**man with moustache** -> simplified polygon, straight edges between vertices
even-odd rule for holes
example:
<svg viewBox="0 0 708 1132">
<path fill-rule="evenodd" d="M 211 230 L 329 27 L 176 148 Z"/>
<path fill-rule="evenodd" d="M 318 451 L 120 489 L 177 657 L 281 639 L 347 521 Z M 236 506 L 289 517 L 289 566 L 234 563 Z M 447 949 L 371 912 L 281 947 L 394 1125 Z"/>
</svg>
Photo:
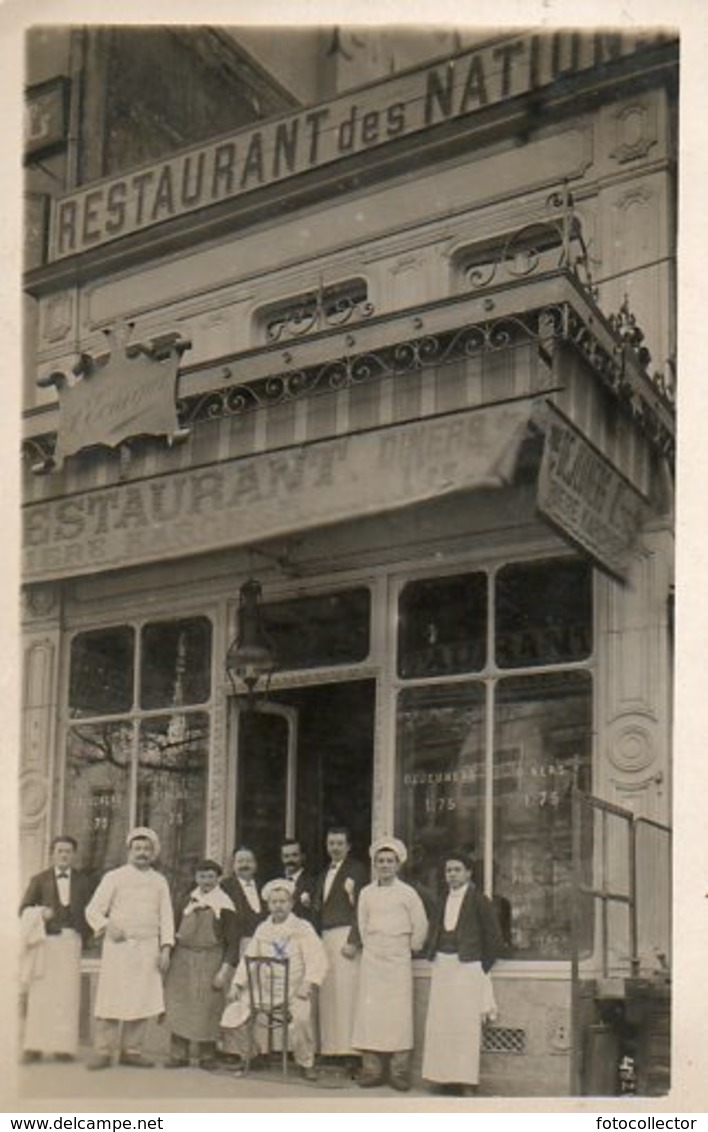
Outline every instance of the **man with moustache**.
<svg viewBox="0 0 708 1132">
<path fill-rule="evenodd" d="M 233 874 L 221 880 L 221 887 L 233 901 L 235 921 L 229 947 L 224 957 L 224 963 L 235 968 L 256 928 L 267 916 L 267 910 L 261 900 L 256 882 L 257 862 L 254 852 L 249 847 L 241 846 L 235 849 L 233 855 Z"/>
<path fill-rule="evenodd" d="M 293 895 L 293 914 L 312 922 L 314 914 L 313 903 L 314 891 L 316 884 L 316 877 L 305 870 L 305 858 L 300 843 L 297 839 L 288 839 L 281 844 L 281 858 L 285 877 L 293 882 L 294 886 Z"/>
<path fill-rule="evenodd" d="M 95 1005 L 96 1027 L 96 1054 L 88 1065 L 88 1069 L 99 1070 L 111 1067 L 113 1054 L 119 1044 L 119 1032 L 122 1024 L 119 1061 L 123 1065 L 139 1068 L 151 1068 L 154 1063 L 143 1055 L 142 1050 L 148 1019 L 164 1014 L 163 978 L 169 966 L 171 949 L 174 944 L 174 918 L 167 880 L 153 866 L 160 849 L 157 833 L 147 827 L 137 827 L 127 836 L 128 864 L 110 871 L 104 876 L 86 909 L 86 919 L 97 935 L 104 938 Z"/>
</svg>

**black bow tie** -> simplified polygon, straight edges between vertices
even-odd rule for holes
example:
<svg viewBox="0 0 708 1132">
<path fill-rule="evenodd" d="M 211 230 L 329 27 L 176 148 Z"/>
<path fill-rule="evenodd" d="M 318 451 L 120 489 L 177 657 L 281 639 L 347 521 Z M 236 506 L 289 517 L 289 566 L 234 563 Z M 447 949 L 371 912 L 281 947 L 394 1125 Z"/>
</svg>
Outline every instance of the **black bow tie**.
<svg viewBox="0 0 708 1132">
<path fill-rule="evenodd" d="M 67 871 L 59 871 L 57 875 L 57 879 L 65 878 L 69 879 L 70 873 Z"/>
</svg>

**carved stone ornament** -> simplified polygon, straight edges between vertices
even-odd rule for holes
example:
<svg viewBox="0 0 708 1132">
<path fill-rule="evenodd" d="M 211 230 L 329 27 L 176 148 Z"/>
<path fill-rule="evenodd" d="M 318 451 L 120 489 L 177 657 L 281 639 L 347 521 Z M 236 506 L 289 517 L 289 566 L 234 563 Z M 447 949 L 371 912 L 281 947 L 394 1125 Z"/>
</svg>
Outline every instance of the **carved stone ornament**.
<svg viewBox="0 0 708 1132">
<path fill-rule="evenodd" d="M 25 587 L 22 592 L 25 611 L 30 617 L 43 618 L 51 615 L 57 604 L 58 592 L 56 587 L 49 585 Z"/>
<path fill-rule="evenodd" d="M 638 103 L 624 106 L 615 116 L 615 130 L 616 144 L 611 154 L 619 163 L 623 163 L 645 157 L 657 140 L 654 108 Z"/>
<path fill-rule="evenodd" d="M 113 448 L 138 435 L 165 436 L 170 444 L 185 440 L 190 431 L 179 427 L 176 404 L 176 379 L 181 356 L 192 344 L 173 331 L 145 341 L 127 342 L 132 323 L 118 329 L 106 330 L 107 349 L 97 354 L 82 353 L 69 375 L 56 371 L 38 379 L 37 385 L 55 387 L 59 400 L 59 425 L 54 457 L 32 467 L 35 473 L 61 469 L 66 458 L 90 446 L 101 445 Z"/>
<path fill-rule="evenodd" d="M 648 726 L 642 722 L 631 721 L 619 726 L 611 740 L 608 753 L 611 763 L 619 770 L 628 774 L 635 774 L 645 770 L 655 761 L 656 755 L 652 734 Z"/>
<path fill-rule="evenodd" d="M 29 773 L 22 777 L 20 783 L 20 803 L 21 819 L 23 823 L 32 824 L 38 822 L 44 814 L 48 800 L 48 791 L 47 782 L 45 778 L 35 773 Z"/>
</svg>

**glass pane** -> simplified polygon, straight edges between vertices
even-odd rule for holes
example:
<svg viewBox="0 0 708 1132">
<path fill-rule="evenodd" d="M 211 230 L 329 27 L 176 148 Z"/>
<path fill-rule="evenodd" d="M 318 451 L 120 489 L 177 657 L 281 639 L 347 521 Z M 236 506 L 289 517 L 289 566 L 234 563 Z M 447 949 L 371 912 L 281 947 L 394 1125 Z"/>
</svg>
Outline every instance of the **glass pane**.
<svg viewBox="0 0 708 1132">
<path fill-rule="evenodd" d="M 370 628 L 370 594 L 368 588 L 363 588 L 315 597 L 306 597 L 264 605 L 263 610 L 264 622 L 275 651 L 279 668 L 292 670 L 355 663 L 365 660 L 369 654 Z"/>
<path fill-rule="evenodd" d="M 287 773 L 289 727 L 286 715 L 267 712 L 239 712 L 238 772 L 236 830 L 236 843 L 246 845 L 256 853 L 260 878 L 281 873 L 279 846 L 285 834 Z"/>
<path fill-rule="evenodd" d="M 399 602 L 398 650 L 398 675 L 409 678 L 442 675 L 481 670 L 485 665 L 487 624 L 487 577 L 482 572 L 439 579 L 410 582 L 403 587 Z"/>
<path fill-rule="evenodd" d="M 560 958 L 569 956 L 572 894 L 571 859 L 571 787 L 576 770 L 580 787 L 589 791 L 592 742 L 592 688 L 590 676 L 586 671 L 503 679 L 498 685 L 496 695 L 494 760 L 494 890 L 510 922 L 514 954 L 524 958 Z M 589 949 L 591 924 L 587 923 L 581 946 Z"/>
<path fill-rule="evenodd" d="M 126 722 L 74 726 L 68 730 L 63 830 L 78 841 L 78 866 L 98 874 L 125 862 L 125 840 L 129 824 L 130 773 L 133 727 L 132 723 Z"/>
<path fill-rule="evenodd" d="M 166 875 L 175 897 L 183 896 L 192 887 L 195 866 L 204 855 L 206 834 L 206 802 L 209 738 L 209 716 L 205 713 L 176 713 L 141 721 L 139 741 L 139 763 L 136 808 L 136 824 L 149 826 L 155 830 L 161 841 L 160 869 Z"/>
<path fill-rule="evenodd" d="M 206 617 L 150 624 L 144 627 L 142 634 L 141 683 L 141 707 L 146 708 L 160 708 L 201 703 L 209 699 L 211 678 L 211 623 Z"/>
<path fill-rule="evenodd" d="M 553 664 L 584 659 L 592 653 L 592 569 L 585 561 L 548 561 L 509 565 L 499 571 L 496 581 L 495 609 L 496 615 L 496 662 L 502 668 Z"/>
<path fill-rule="evenodd" d="M 113 714 L 130 710 L 133 700 L 134 632 L 132 628 L 124 626 L 102 630 L 80 633 L 74 637 L 71 644 L 69 710 L 72 718 Z"/>
<path fill-rule="evenodd" d="M 415 687 L 399 693 L 397 706 L 398 792 L 398 832 L 410 850 L 406 875 L 423 885 L 425 895 L 436 896 L 441 882 L 441 867 L 445 852 L 455 848 L 467 848 L 477 860 L 477 881 L 482 883 L 484 781 L 483 760 L 485 691 L 483 685 L 466 683 L 449 686 Z"/>
</svg>

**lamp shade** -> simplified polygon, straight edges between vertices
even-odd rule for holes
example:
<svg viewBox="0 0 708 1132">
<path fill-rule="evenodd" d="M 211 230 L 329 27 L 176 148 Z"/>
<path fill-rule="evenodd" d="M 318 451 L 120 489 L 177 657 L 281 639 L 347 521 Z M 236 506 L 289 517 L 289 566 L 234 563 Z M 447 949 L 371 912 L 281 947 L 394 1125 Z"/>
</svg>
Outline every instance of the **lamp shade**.
<svg viewBox="0 0 708 1132">
<path fill-rule="evenodd" d="M 250 578 L 240 589 L 238 616 L 238 629 L 236 638 L 229 647 L 226 658 L 226 669 L 233 686 L 237 691 L 239 681 L 246 687 L 249 696 L 253 696 L 261 679 L 269 680 L 272 673 L 277 666 L 275 654 L 264 626 L 260 605 L 262 590 L 259 582 Z"/>
</svg>

